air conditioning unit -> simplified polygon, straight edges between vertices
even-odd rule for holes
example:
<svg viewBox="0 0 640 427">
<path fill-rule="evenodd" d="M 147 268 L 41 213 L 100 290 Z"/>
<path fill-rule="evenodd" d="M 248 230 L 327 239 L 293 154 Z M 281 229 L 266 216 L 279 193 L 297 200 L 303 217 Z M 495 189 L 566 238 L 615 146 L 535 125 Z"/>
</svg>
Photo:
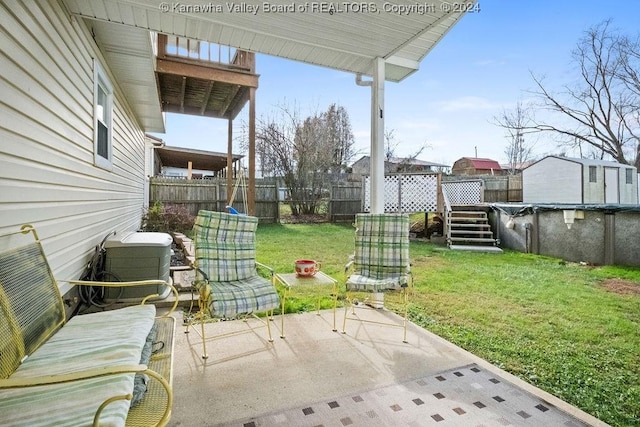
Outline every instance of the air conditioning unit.
<svg viewBox="0 0 640 427">
<path fill-rule="evenodd" d="M 170 271 L 172 238 L 168 233 L 152 232 L 127 232 L 118 234 L 107 239 L 104 246 L 106 252 L 104 269 L 104 281 L 119 281 L 124 282 L 142 280 L 151 280 L 160 279 L 171 283 Z M 138 301 L 151 294 L 158 294 L 158 299 L 164 299 L 170 294 L 171 290 L 167 285 L 150 285 L 144 286 L 113 288 L 105 288 L 105 298 L 106 302 L 119 301 L 127 302 Z"/>
</svg>

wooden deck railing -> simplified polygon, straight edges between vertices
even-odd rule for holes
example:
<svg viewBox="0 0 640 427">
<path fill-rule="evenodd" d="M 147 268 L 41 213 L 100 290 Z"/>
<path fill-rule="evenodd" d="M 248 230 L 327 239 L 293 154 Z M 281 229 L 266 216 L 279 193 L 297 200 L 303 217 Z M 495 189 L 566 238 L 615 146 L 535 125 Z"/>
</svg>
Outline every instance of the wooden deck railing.
<svg viewBox="0 0 640 427">
<path fill-rule="evenodd" d="M 216 66 L 224 66 L 250 72 L 255 72 L 255 53 L 241 50 L 228 46 L 182 37 L 158 34 L 157 56 L 162 59 L 169 58 L 184 60 L 190 62 L 194 61 L 202 65 L 210 64 Z"/>
</svg>

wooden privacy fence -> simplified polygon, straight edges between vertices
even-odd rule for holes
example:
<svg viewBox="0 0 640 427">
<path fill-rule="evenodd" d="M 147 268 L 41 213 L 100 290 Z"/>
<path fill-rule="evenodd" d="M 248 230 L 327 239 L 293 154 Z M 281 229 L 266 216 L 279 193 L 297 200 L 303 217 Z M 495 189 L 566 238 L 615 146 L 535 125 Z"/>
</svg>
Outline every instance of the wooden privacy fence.
<svg viewBox="0 0 640 427">
<path fill-rule="evenodd" d="M 219 211 L 225 211 L 227 196 L 226 180 L 220 179 L 194 179 L 153 177 L 149 183 L 149 197 L 151 206 L 156 202 L 184 206 L 193 216 L 201 209 Z M 392 174 L 385 177 L 385 211 L 420 212 L 436 212 L 441 210 L 441 198 L 440 185 L 457 181 L 468 181 L 470 177 L 454 176 L 442 176 L 434 174 Z M 332 185 L 328 205 L 328 220 L 332 222 L 352 222 L 356 213 L 368 211 L 370 198 L 367 177 L 364 184 L 360 182 L 344 183 Z M 485 202 L 522 202 L 522 182 L 521 175 L 514 176 L 479 176 L 474 179 L 483 182 L 483 196 L 481 200 Z M 277 183 L 272 179 L 257 179 L 256 184 L 256 216 L 264 223 L 276 223 L 280 221 L 280 215 Z M 238 188 L 233 206 L 239 211 L 244 212 L 243 192 Z"/>
<path fill-rule="evenodd" d="M 225 180 L 217 179 L 193 179 L 152 177 L 149 183 L 149 201 L 152 206 L 156 201 L 165 204 L 179 205 L 185 207 L 194 217 L 199 210 L 225 211 L 227 203 L 227 189 Z M 270 223 L 279 222 L 279 207 L 276 184 L 272 181 L 262 180 L 256 180 L 255 215 L 263 222 Z M 241 212 L 245 212 L 242 188 L 238 188 L 233 205 L 234 208 Z"/>
<path fill-rule="evenodd" d="M 484 197 L 484 201 L 489 203 L 498 202 L 522 202 L 522 174 L 517 175 L 499 176 L 484 177 L 483 179 L 485 184 Z"/>
<path fill-rule="evenodd" d="M 342 184 L 332 185 L 328 209 L 329 221 L 333 223 L 338 222 L 352 222 L 355 218 L 355 214 L 362 211 L 362 184 L 358 182 L 356 183 Z"/>
</svg>

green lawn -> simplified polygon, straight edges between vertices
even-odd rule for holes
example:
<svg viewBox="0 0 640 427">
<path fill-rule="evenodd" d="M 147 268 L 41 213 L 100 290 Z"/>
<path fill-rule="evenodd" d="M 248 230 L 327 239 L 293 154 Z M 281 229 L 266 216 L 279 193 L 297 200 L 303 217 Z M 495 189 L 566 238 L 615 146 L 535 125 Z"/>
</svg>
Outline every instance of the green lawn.
<svg viewBox="0 0 640 427">
<path fill-rule="evenodd" d="M 411 255 L 416 291 L 410 311 L 412 321 L 502 368 L 613 425 L 625 426 L 640 425 L 640 293 L 640 269 L 634 268 L 582 266 L 557 259 L 508 251 L 501 255 L 451 251 L 429 243 L 411 242 Z M 310 258 L 322 261 L 322 270 L 337 279 L 343 279 L 343 267 L 353 248 L 353 227 L 328 224 L 290 225 L 260 225 L 258 232 L 258 260 L 272 266 L 279 272 L 292 272 L 294 259 Z M 286 311 L 310 310 L 315 306 L 315 294 L 295 293 Z M 609 279 L 622 279 L 628 293 L 613 292 L 603 285 Z M 326 300 L 322 307 L 330 308 L 330 301 Z M 394 299 L 388 297 L 388 304 L 393 307 Z"/>
</svg>

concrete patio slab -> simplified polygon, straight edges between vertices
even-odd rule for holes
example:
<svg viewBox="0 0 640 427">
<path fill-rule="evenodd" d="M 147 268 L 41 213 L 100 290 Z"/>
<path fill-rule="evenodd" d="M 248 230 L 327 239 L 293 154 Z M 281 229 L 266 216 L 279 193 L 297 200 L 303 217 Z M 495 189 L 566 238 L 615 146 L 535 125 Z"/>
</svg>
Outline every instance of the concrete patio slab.
<svg viewBox="0 0 640 427">
<path fill-rule="evenodd" d="M 174 365 L 174 405 L 170 426 L 359 425 L 509 425 L 586 425 L 601 426 L 606 424 L 413 324 L 408 327 L 408 343 L 402 343 L 402 329 L 349 321 L 346 334 L 332 331 L 333 315 L 331 309 L 319 313 L 289 314 L 286 318 L 287 339 L 279 338 L 279 317 L 271 323 L 274 342 L 268 342 L 265 328 L 251 329 L 260 322 L 233 321 L 206 325 L 207 330 L 216 333 L 247 329 L 249 333 L 209 342 L 209 360 L 201 360 L 202 349 L 198 334 L 177 332 Z M 367 310 L 362 316 L 377 321 L 400 320 L 396 315 L 382 310 Z M 351 402 L 365 402 L 370 410 L 349 409 Z M 406 393 L 406 400 L 394 403 Z M 338 330 L 342 318 L 340 309 Z"/>
</svg>

